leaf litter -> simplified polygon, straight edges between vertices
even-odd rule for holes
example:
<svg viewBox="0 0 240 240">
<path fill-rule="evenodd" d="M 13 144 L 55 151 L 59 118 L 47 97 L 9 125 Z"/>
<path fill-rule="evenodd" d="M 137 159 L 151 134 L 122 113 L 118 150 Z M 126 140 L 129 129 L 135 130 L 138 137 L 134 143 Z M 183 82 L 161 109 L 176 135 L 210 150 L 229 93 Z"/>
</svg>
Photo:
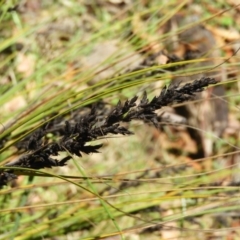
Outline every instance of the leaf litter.
<svg viewBox="0 0 240 240">
<path fill-rule="evenodd" d="M 20 143 L 17 148 L 22 151 L 29 152 L 18 159 L 7 164 L 9 166 L 19 166 L 37 169 L 48 167 L 64 166 L 71 158 L 67 156 L 59 160 L 51 157 L 65 151 L 74 155 L 82 156 L 82 153 L 97 153 L 102 146 L 101 144 L 91 145 L 85 144 L 108 134 L 119 134 L 128 135 L 132 133 L 126 126 L 118 125 L 118 122 L 129 122 L 132 120 L 138 120 L 152 124 L 158 128 L 162 118 L 153 112 L 158 108 L 189 100 L 195 95 L 195 100 L 204 99 L 201 103 L 193 103 L 174 108 L 177 114 L 186 117 L 186 121 L 192 126 L 199 127 L 206 132 L 215 132 L 216 136 L 223 137 L 225 133 L 225 129 L 231 125 L 228 119 L 228 111 L 229 105 L 221 100 L 226 94 L 225 85 L 218 85 L 208 90 L 203 95 L 194 93 L 202 91 L 204 87 L 211 83 L 216 83 L 209 79 L 215 75 L 218 82 L 227 80 L 220 66 L 213 72 L 203 71 L 207 74 L 194 74 L 190 77 L 184 76 L 173 78 L 173 84 L 162 90 L 161 94 L 153 98 L 148 98 L 145 93 L 138 103 L 136 98 L 121 102 L 107 114 L 96 114 L 97 110 L 92 107 L 88 109 L 89 113 L 85 114 L 65 120 L 60 120 L 56 119 L 56 122 L 46 125 L 29 136 Z M 146 48 L 150 52 L 145 59 L 139 54 L 140 62 L 135 65 L 140 65 L 141 69 L 145 67 L 160 65 L 171 62 L 183 60 L 191 60 L 203 57 L 214 59 L 221 55 L 213 55 L 212 48 L 215 48 L 216 42 L 222 44 L 238 40 L 238 35 L 234 31 L 218 28 L 200 24 L 192 29 L 188 29 L 189 33 L 180 33 L 177 48 L 166 51 L 162 51 L 161 47 L 155 48 L 152 43 L 156 38 L 147 38 L 151 44 Z M 173 152 L 173 156 L 178 156 L 177 150 L 181 152 L 183 147 L 188 153 L 185 159 L 192 161 L 197 158 L 214 155 L 214 141 L 197 130 L 193 132 L 187 126 L 182 135 L 180 130 L 181 141 L 187 141 L 186 145 L 193 146 L 189 149 L 178 143 L 174 145 L 168 133 L 163 129 L 158 134 L 164 136 L 165 148 Z M 1 173 L 1 179 L 3 185 L 16 177 L 13 170 L 6 170 Z M 214 62 L 208 60 L 200 64 L 186 65 L 185 68 L 203 67 L 211 66 L 210 69 L 218 64 L 218 61 Z M 129 67 L 127 72 L 138 70 L 140 66 L 128 66 L 130 62 L 123 60 L 123 65 Z M 31 74 L 27 72 L 32 68 L 30 67 L 18 65 L 19 69 L 26 75 Z M 56 135 L 59 142 L 55 142 L 45 136 L 50 133 Z M 130 4 L 126 1 L 108 1 L 112 4 Z M 96 47 L 100 49 L 112 44 L 110 42 L 105 42 Z M 230 54 L 235 53 L 234 45 L 230 45 L 227 49 Z M 107 78 L 112 76 L 115 72 L 111 70 L 102 78 Z M 169 131 L 173 133 L 177 131 L 177 127 L 169 126 Z M 194 148 L 192 141 L 198 144 L 198 148 L 191 152 L 191 148 Z M 210 162 L 205 168 L 211 170 L 214 163 Z M 96 65 L 105 60 L 106 56 L 101 56 Z M 148 72 L 149 76 L 161 73 L 157 71 Z M 235 71 L 232 77 L 237 75 L 238 70 L 235 66 Z M 117 52 L 117 46 L 114 51 L 107 55 L 108 58 L 112 53 Z M 168 229 L 165 233 L 173 237 Z M 54 56 L 52 55 L 53 58 L 59 54 L 57 49 Z M 192 41 L 191 36 L 199 38 Z M 198 36 L 203 34 L 204 41 Z M 211 97 L 216 97 L 216 100 L 212 101 Z M 235 58 L 230 58 L 230 62 L 235 60 Z M 178 230 L 174 237 L 178 237 Z M 140 38 L 146 37 L 146 35 L 141 35 Z M 186 135 L 190 136 L 188 141 Z M 135 106 L 137 110 L 132 110 Z M 176 221 L 173 226 L 176 227 Z M 205 49 L 206 45 L 209 49 Z M 91 59 L 89 66 L 91 67 Z M 96 56 L 92 58 L 95 60 Z M 206 79 L 205 85 L 203 84 Z"/>
</svg>

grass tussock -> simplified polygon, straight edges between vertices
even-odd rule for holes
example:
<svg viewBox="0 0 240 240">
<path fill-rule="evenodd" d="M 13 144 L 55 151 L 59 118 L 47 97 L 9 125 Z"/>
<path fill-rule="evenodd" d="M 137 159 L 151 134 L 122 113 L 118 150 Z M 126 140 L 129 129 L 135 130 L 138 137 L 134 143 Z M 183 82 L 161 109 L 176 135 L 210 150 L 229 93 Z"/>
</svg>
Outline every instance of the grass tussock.
<svg viewBox="0 0 240 240">
<path fill-rule="evenodd" d="M 180 4 L 176 1 L 161 4 L 157 1 L 70 1 L 27 1 L 0 3 L 1 18 L 0 51 L 0 220 L 0 239 L 183 239 L 233 239 L 239 236 L 239 173 L 239 119 L 238 115 L 239 91 L 238 21 L 237 6 L 230 1 L 211 3 L 207 1 L 185 1 Z"/>
</svg>

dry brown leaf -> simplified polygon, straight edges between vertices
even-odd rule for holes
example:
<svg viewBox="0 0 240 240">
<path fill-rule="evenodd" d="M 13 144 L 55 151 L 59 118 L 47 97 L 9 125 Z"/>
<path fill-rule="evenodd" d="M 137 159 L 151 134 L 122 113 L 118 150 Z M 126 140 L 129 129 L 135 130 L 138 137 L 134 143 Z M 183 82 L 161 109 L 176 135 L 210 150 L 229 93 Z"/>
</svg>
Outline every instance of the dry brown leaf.
<svg viewBox="0 0 240 240">
<path fill-rule="evenodd" d="M 181 143 L 180 147 L 182 150 L 183 148 L 185 152 L 186 151 L 190 153 L 196 153 L 197 151 L 197 145 L 195 141 L 194 142 L 186 131 L 181 131 L 179 135 L 181 139 Z"/>
<path fill-rule="evenodd" d="M 182 233 L 178 230 L 178 226 L 177 222 L 176 222 L 172 221 L 174 222 L 169 222 L 164 224 L 165 228 L 164 227 L 161 231 L 161 235 L 162 239 L 166 239 L 177 240 L 181 239 L 179 238 L 181 234 Z M 167 216 L 175 214 L 173 213 L 175 212 L 171 209 L 167 210 L 169 211 L 166 211 L 164 215 Z M 169 230 L 170 229 L 172 230 Z"/>
<path fill-rule="evenodd" d="M 14 97 L 3 106 L 4 111 L 11 112 L 13 112 L 25 106 L 26 106 L 27 103 L 23 96 L 16 96 L 18 97 Z"/>
<path fill-rule="evenodd" d="M 235 29 L 231 29 L 229 30 L 221 28 L 218 28 L 211 26 L 206 27 L 216 36 L 218 36 L 225 39 L 225 40 L 232 41 L 240 40 L 240 36 L 239 32 Z"/>
<path fill-rule="evenodd" d="M 180 132 L 173 134 L 177 137 L 174 141 L 170 139 L 169 138 L 167 134 L 163 132 L 164 133 L 159 134 L 159 138 L 161 143 L 161 147 L 165 149 L 176 149 L 190 153 L 192 153 L 193 154 L 197 152 L 197 146 L 195 141 L 190 138 L 189 134 L 185 131 L 180 131 Z"/>
<path fill-rule="evenodd" d="M 160 65 L 164 64 L 168 64 L 167 63 L 169 59 L 168 57 L 162 54 L 160 55 L 156 58 L 156 62 Z"/>
<path fill-rule="evenodd" d="M 230 113 L 229 116 L 229 121 L 228 126 L 225 131 L 225 134 L 230 135 L 234 135 L 239 132 L 240 128 L 240 124 L 238 119 L 237 121 L 236 115 L 232 113 Z"/>
<path fill-rule="evenodd" d="M 29 76 L 34 72 L 35 66 L 35 57 L 32 55 L 28 55 L 21 53 L 19 53 L 17 60 L 17 67 L 16 67 L 18 72 L 22 73 L 24 77 L 28 77 Z"/>
<path fill-rule="evenodd" d="M 234 5 L 232 6 L 234 7 L 238 5 L 240 5 L 240 0 L 227 0 L 227 1 L 230 5 Z M 240 6 L 239 6 L 235 9 L 240 10 Z"/>
</svg>

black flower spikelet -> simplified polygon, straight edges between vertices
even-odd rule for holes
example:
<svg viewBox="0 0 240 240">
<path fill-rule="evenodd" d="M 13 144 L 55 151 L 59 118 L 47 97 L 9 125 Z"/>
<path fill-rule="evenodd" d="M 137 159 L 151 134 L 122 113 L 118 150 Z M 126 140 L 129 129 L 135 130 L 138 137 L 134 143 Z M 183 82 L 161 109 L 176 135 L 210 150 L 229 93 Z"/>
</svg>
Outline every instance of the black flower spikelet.
<svg viewBox="0 0 240 240">
<path fill-rule="evenodd" d="M 63 166 L 72 158 L 68 156 L 61 160 L 57 160 L 53 157 L 59 155 L 60 152 L 64 152 L 81 157 L 83 153 L 87 154 L 94 153 L 98 153 L 103 144 L 90 145 L 90 142 L 105 137 L 110 134 L 116 135 L 118 134 L 127 135 L 134 134 L 126 128 L 123 123 L 130 122 L 134 120 L 138 120 L 152 124 L 156 127 L 159 127 L 158 115 L 154 112 L 165 106 L 171 105 L 175 103 L 181 103 L 192 99 L 196 93 L 203 91 L 205 87 L 218 83 L 212 78 L 205 77 L 182 86 L 178 85 L 172 85 L 163 88 L 160 94 L 149 101 L 146 91 L 138 102 L 137 95 L 123 103 L 119 102 L 112 110 L 101 117 L 102 121 L 99 121 L 100 117 L 96 105 L 92 107 L 89 113 L 81 115 L 80 117 L 66 120 L 64 124 L 58 124 L 57 127 L 52 124 L 48 124 L 32 133 L 27 139 L 23 140 L 24 144 L 20 145 L 27 153 L 23 155 L 16 160 L 4 165 L 7 167 L 21 167 L 35 169 L 49 168 Z M 4 186 L 10 181 L 18 177 L 13 170 L 0 171 L 0 187 Z M 51 133 L 56 135 L 58 140 L 54 141 L 50 141 L 45 134 Z"/>
</svg>

